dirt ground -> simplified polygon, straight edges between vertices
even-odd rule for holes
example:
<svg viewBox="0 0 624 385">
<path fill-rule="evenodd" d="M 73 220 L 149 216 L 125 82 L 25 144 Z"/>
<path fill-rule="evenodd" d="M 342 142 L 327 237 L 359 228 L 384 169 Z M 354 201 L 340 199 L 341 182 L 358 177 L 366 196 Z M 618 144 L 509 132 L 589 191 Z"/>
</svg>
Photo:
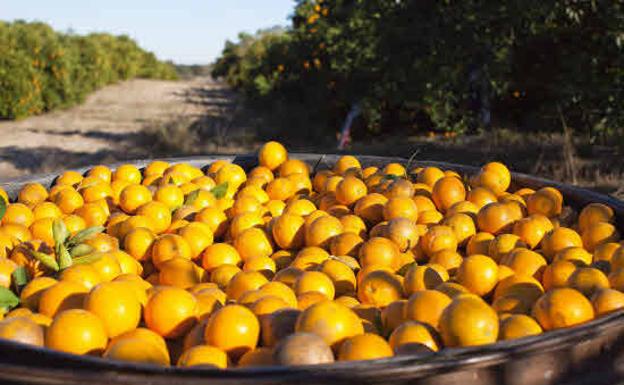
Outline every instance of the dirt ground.
<svg viewBox="0 0 624 385">
<path fill-rule="evenodd" d="M 206 117 L 229 110 L 233 99 L 232 93 L 222 85 L 214 82 L 209 78 L 196 78 L 191 80 L 165 81 L 138 79 L 106 87 L 90 95 L 82 105 L 29 118 L 19 121 L 0 121 L 0 181 L 23 175 L 42 172 L 51 172 L 65 168 L 130 159 L 152 157 L 157 149 L 159 155 L 169 155 L 166 150 L 173 150 L 172 156 L 190 151 L 176 151 L 176 146 L 184 143 L 168 143 L 165 149 L 156 142 L 177 139 L 160 137 L 169 134 L 162 129 L 174 124 L 199 121 Z M 188 140 L 179 134 L 178 141 Z"/>
<path fill-rule="evenodd" d="M 226 86 L 206 76 L 189 80 L 165 81 L 138 79 L 106 87 L 92 94 L 82 105 L 18 121 L 0 121 L 0 181 L 34 173 L 53 172 L 68 168 L 133 159 L 221 153 L 249 153 L 260 144 L 253 128 L 263 123 L 254 113 L 243 108 L 241 100 Z M 579 141 L 574 144 L 573 154 L 566 153 L 562 134 L 527 134 L 506 130 L 494 130 L 485 134 L 453 138 L 409 136 L 400 133 L 359 140 L 345 152 L 363 154 L 410 157 L 423 160 L 434 160 L 477 165 L 493 160 L 502 160 L 514 170 L 591 188 L 620 197 L 624 197 L 624 165 L 616 147 L 600 146 Z M 287 143 L 290 150 L 303 152 L 336 153 L 335 138 L 328 137 L 327 143 Z"/>
</svg>

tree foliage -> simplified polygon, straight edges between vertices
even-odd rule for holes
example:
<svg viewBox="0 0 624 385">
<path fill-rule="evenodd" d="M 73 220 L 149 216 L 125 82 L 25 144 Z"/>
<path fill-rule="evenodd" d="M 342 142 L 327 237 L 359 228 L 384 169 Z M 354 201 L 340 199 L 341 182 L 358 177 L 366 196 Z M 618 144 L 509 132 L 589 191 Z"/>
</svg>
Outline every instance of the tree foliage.
<svg viewBox="0 0 624 385">
<path fill-rule="evenodd" d="M 430 129 L 459 132 L 488 128 L 492 124 L 505 125 L 534 130 L 560 129 L 560 116 L 579 132 L 591 135 L 616 132 L 624 126 L 624 3 L 620 0 L 603 2 L 579 0 L 489 2 L 476 0 L 409 1 L 401 0 L 297 0 L 290 29 L 261 31 L 255 35 L 241 34 L 237 42 L 227 42 L 221 56 L 215 64 L 213 75 L 224 78 L 233 86 L 243 91 L 250 102 L 264 107 L 287 134 L 295 125 L 335 130 L 350 108 L 356 104 L 363 108 L 361 123 L 370 131 L 379 132 L 397 128 L 405 130 Z"/>
<path fill-rule="evenodd" d="M 0 118 L 15 119 L 79 103 L 92 91 L 107 84 L 136 77 L 174 79 L 176 75 L 172 65 L 158 61 L 153 54 L 142 49 L 128 36 L 115 36 L 101 33 L 84 36 L 56 32 L 46 24 L 37 22 L 33 23 L 18 21 L 12 23 L 0 22 Z"/>
</svg>

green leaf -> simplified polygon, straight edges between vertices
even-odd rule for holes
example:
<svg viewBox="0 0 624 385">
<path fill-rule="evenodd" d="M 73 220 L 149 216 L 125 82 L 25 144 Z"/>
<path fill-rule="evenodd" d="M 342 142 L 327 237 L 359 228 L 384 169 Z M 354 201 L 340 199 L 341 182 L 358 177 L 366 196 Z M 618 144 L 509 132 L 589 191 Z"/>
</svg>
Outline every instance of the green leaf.
<svg viewBox="0 0 624 385">
<path fill-rule="evenodd" d="M 71 247 L 82 243 L 98 233 L 104 232 L 105 228 L 101 226 L 93 226 L 80 231 L 70 238 L 67 242 L 66 246 Z"/>
<path fill-rule="evenodd" d="M 45 266 L 55 271 L 59 271 L 59 265 L 56 260 L 54 256 L 50 255 L 37 251 L 32 250 L 31 253 L 33 257 L 39 261 Z"/>
<path fill-rule="evenodd" d="M 7 308 L 9 309 L 15 307 L 19 304 L 19 299 L 11 290 L 4 287 L 0 286 L 0 308 Z"/>
<path fill-rule="evenodd" d="M 53 236 L 55 243 L 55 247 L 57 248 L 65 243 L 70 234 L 64 222 L 60 219 L 55 219 L 52 226 Z"/>
<path fill-rule="evenodd" d="M 87 255 L 81 256 L 73 259 L 73 263 L 74 265 L 79 264 L 87 264 L 95 262 L 102 258 L 102 254 L 98 253 L 93 253 Z"/>
<path fill-rule="evenodd" d="M 58 257 L 59 270 L 63 270 L 71 266 L 73 262 L 72 258 L 69 252 L 65 246 L 65 245 L 61 244 L 59 247 L 57 258 Z"/>
<path fill-rule="evenodd" d="M 223 198 L 226 194 L 228 190 L 228 182 L 224 182 L 224 183 L 218 185 L 211 189 L 210 191 L 215 197 L 215 198 L 219 199 Z"/>
<path fill-rule="evenodd" d="M 12 279 L 14 284 L 16 288 L 20 289 L 20 288 L 28 283 L 28 277 L 26 269 L 24 266 L 19 266 L 13 271 L 12 275 Z"/>
<path fill-rule="evenodd" d="M 187 195 L 186 199 L 185 200 L 185 205 L 191 205 L 195 202 L 199 195 L 200 191 L 200 189 L 193 191 Z"/>
<path fill-rule="evenodd" d="M 2 219 L 6 212 L 7 208 L 7 203 L 3 197 L 0 197 L 0 219 Z"/>
<path fill-rule="evenodd" d="M 86 255 L 95 251 L 95 249 L 91 246 L 87 244 L 81 243 L 69 249 L 69 251 L 70 255 L 74 258 Z"/>
</svg>

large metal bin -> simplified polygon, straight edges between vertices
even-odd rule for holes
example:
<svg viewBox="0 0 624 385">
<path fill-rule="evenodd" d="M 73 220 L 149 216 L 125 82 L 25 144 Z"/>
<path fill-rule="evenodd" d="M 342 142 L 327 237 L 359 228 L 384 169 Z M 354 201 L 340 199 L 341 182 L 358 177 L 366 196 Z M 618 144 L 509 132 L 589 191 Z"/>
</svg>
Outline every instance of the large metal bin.
<svg viewBox="0 0 624 385">
<path fill-rule="evenodd" d="M 113 385 L 120 384 L 153 385 L 229 384 L 234 385 L 295 384 L 303 385 L 322 384 L 515 384 L 612 384 L 624 380 L 624 312 L 618 312 L 577 327 L 548 332 L 538 336 L 488 345 L 480 347 L 445 349 L 435 354 L 404 356 L 372 361 L 348 362 L 306 367 L 279 367 L 235 369 L 225 371 L 206 369 L 168 368 L 111 361 L 95 357 L 77 356 L 0 340 L 0 384 L 14 384 Z M 513 188 L 526 187 L 537 188 L 548 185 L 556 187 L 563 193 L 567 204 L 577 207 L 593 202 L 600 202 L 610 205 L 615 211 L 621 225 L 624 214 L 624 203 L 611 197 L 583 189 L 522 174 L 513 174 Z M 218 159 L 230 160 L 246 168 L 253 167 L 257 161 L 254 155 L 239 156 L 207 156 L 188 158 L 165 159 L 173 163 L 186 162 L 198 166 L 204 166 Z M 329 168 L 339 155 L 292 154 L 291 157 L 303 160 L 317 169 Z M 0 184 L 13 197 L 24 183 L 34 181 L 50 185 L 56 175 L 38 175 Z M 416 161 L 411 166 L 435 165 L 469 175 L 477 170 L 473 167 L 438 162 Z M 400 158 L 360 156 L 363 166 L 374 165 L 379 166 L 392 162 L 407 163 L 406 159 Z M 141 168 L 152 160 L 140 160 L 132 162 Z"/>
</svg>

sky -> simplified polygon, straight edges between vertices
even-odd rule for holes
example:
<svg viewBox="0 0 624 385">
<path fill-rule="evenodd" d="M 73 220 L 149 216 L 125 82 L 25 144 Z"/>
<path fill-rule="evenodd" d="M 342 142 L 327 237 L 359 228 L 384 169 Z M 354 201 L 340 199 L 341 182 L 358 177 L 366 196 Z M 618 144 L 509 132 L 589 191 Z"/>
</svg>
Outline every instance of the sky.
<svg viewBox="0 0 624 385">
<path fill-rule="evenodd" d="M 142 47 L 155 53 L 161 59 L 183 64 L 207 64 L 217 58 L 222 49 L 226 39 L 235 40 L 240 31 L 253 32 L 262 28 L 289 24 L 288 18 L 294 7 L 294 0 L 82 0 L 0 0 L 0 19 L 7 21 L 19 19 L 30 21 L 44 21 L 57 30 L 64 31 L 72 30 L 76 33 L 83 34 L 91 32 L 108 32 L 116 34 L 126 34 L 137 40 Z"/>
</svg>

